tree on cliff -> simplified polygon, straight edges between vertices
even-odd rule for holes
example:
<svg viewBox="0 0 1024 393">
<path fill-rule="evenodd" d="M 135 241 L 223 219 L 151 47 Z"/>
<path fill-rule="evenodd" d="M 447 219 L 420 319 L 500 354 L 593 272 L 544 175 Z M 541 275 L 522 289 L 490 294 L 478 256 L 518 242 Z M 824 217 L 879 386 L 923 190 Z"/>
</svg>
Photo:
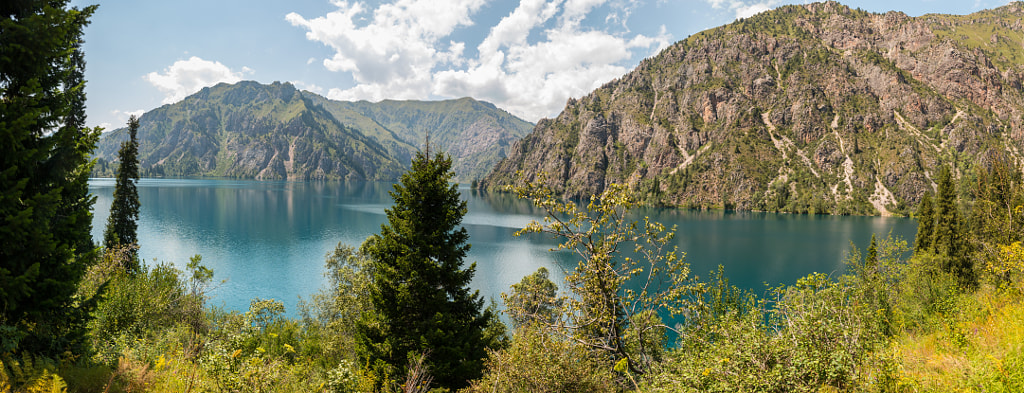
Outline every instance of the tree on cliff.
<svg viewBox="0 0 1024 393">
<path fill-rule="evenodd" d="M 28 334 L 20 347 L 30 350 L 59 353 L 81 332 L 82 311 L 71 298 L 86 268 L 95 257 L 95 246 L 91 237 L 91 209 L 95 199 L 89 195 L 87 182 L 92 163 L 88 158 L 99 137 L 100 130 L 85 127 L 84 56 L 81 47 L 83 30 L 96 7 L 67 8 L 67 0 L 46 1 L 26 0 L 0 3 L 0 171 L 0 280 L 0 325 L 12 325 Z"/>
<path fill-rule="evenodd" d="M 122 143 L 119 153 L 120 164 L 117 174 L 111 209 L 104 235 L 104 246 L 108 249 L 112 249 L 118 246 L 128 246 L 137 245 L 137 222 L 139 214 L 140 204 L 136 183 L 139 178 L 137 130 L 139 126 L 138 120 L 134 115 L 129 118 L 129 139 Z M 125 268 L 130 272 L 137 272 L 139 267 L 137 259 L 136 248 L 130 247 L 132 265 Z"/>
<path fill-rule="evenodd" d="M 386 210 L 388 222 L 381 226 L 381 232 L 368 238 L 361 248 L 372 260 L 373 278 L 369 293 L 374 311 L 364 313 L 357 327 L 358 354 L 372 371 L 379 385 L 392 383 L 393 379 L 411 371 L 405 369 L 410 359 L 426 355 L 425 367 L 439 386 L 454 390 L 468 385 L 468 381 L 481 376 L 487 348 L 496 346 L 502 335 L 489 328 L 498 322 L 490 310 L 482 310 L 483 301 L 478 293 L 467 288 L 475 272 L 475 262 L 463 270 L 463 259 L 469 249 L 468 232 L 459 224 L 467 211 L 467 203 L 461 199 L 456 185 L 448 183 L 453 176 L 451 159 L 442 153 L 430 157 L 429 150 L 417 153 L 408 172 L 403 175 L 390 194 L 394 200 L 394 206 Z"/>
</svg>

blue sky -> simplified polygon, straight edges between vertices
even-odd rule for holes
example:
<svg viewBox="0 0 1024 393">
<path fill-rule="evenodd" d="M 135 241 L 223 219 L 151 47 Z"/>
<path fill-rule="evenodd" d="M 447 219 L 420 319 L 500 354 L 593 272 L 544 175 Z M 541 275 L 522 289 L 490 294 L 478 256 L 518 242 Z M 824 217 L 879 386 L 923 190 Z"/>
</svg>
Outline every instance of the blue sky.
<svg viewBox="0 0 1024 393">
<path fill-rule="evenodd" d="M 291 82 L 301 89 L 342 100 L 443 99 L 468 96 L 491 102 L 529 121 L 556 116 L 570 97 L 578 97 L 625 73 L 666 46 L 694 34 L 764 10 L 805 1 L 757 0 L 398 0 L 377 1 L 301 0 L 114 0 L 101 2 L 85 34 L 88 122 L 111 130 L 123 126 L 129 117 L 181 99 L 207 85 L 244 80 Z M 841 3 L 874 12 L 901 11 L 913 16 L 929 13 L 965 14 L 1006 4 L 1007 0 L 919 0 L 905 1 L 849 0 Z M 72 0 L 78 6 L 96 2 Z"/>
</svg>

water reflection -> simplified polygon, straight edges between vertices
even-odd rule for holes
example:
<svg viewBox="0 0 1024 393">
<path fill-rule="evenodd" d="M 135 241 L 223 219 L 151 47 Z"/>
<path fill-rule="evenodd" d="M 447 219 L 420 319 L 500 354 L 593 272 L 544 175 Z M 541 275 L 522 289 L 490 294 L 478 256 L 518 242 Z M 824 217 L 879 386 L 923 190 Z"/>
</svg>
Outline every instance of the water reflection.
<svg viewBox="0 0 1024 393">
<path fill-rule="evenodd" d="M 168 261 L 182 268 L 193 254 L 200 254 L 219 280 L 226 279 L 227 283 L 216 289 L 214 303 L 233 309 L 247 309 L 250 298 L 274 298 L 284 301 L 291 315 L 299 296 L 307 298 L 326 282 L 322 276 L 324 256 L 339 242 L 357 247 L 368 236 L 379 231 L 386 218 L 383 211 L 392 204 L 389 183 L 355 182 L 290 182 L 195 179 L 144 179 L 139 182 L 141 207 L 139 228 L 140 254 L 147 262 Z M 873 231 L 883 237 L 889 230 L 911 242 L 917 224 L 908 219 L 790 215 L 744 212 L 702 212 L 671 209 L 641 209 L 636 214 L 679 227 L 675 241 L 694 273 L 704 276 L 722 263 L 733 285 L 757 289 L 764 283 L 789 283 L 810 272 L 842 272 L 844 254 L 852 242 L 865 248 Z M 470 211 L 462 222 L 469 232 L 472 246 L 465 263 L 478 263 L 473 285 L 484 297 L 498 299 L 501 292 L 541 266 L 548 267 L 557 283 L 563 270 L 576 264 L 570 252 L 550 253 L 558 242 L 541 234 L 514 238 L 513 233 L 535 219 L 543 218 L 537 208 L 508 194 L 481 194 L 462 187 Z M 92 179 L 89 187 L 97 197 L 93 229 L 94 238 L 101 239 L 113 193 L 113 179 Z"/>
</svg>

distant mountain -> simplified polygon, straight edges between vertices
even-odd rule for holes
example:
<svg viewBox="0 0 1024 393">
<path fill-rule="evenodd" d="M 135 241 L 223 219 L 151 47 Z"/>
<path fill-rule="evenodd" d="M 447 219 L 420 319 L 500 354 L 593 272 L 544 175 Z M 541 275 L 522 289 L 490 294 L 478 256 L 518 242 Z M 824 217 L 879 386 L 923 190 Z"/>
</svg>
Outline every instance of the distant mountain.
<svg viewBox="0 0 1024 393">
<path fill-rule="evenodd" d="M 1024 3 L 1017 2 L 1000 8 L 964 16 L 932 14 L 914 18 L 898 12 L 874 14 L 829 2 L 783 7 L 691 36 L 641 63 L 635 70 L 568 104 L 558 118 L 542 120 L 480 184 L 488 189 L 533 180 L 543 171 L 554 189 L 568 197 L 584 197 L 601 192 L 610 182 L 628 183 L 650 203 L 677 206 L 849 214 L 909 213 L 926 190 L 933 189 L 939 166 L 951 163 L 961 183 L 968 186 L 973 175 L 999 157 L 1024 167 L 1024 91 L 1021 84 L 1024 73 Z"/>
<path fill-rule="evenodd" d="M 529 132 L 533 125 L 489 104 L 467 98 L 456 100 L 427 102 L 407 101 L 386 101 L 379 103 L 333 101 L 313 93 L 296 90 L 290 83 L 262 84 L 247 81 L 208 87 L 178 103 L 162 106 L 140 116 L 140 160 L 144 176 L 217 176 L 259 179 L 316 179 L 395 180 L 410 164 L 412 155 L 424 144 L 426 132 L 430 132 L 431 149 L 452 154 L 457 180 L 467 182 L 483 176 L 505 153 L 511 143 Z M 95 153 L 98 160 L 95 175 L 110 175 L 116 167 L 117 150 L 127 134 L 124 128 L 104 134 Z"/>
<path fill-rule="evenodd" d="M 483 178 L 497 162 L 504 157 L 513 143 L 530 132 L 534 126 L 489 103 L 467 98 L 443 101 L 400 101 L 386 100 L 378 103 L 335 101 L 307 93 L 317 103 L 344 123 L 351 124 L 396 153 L 403 153 L 402 162 L 408 163 L 415 146 L 422 147 L 425 135 L 429 131 L 431 146 L 452 155 L 456 176 L 464 182 Z"/>
</svg>

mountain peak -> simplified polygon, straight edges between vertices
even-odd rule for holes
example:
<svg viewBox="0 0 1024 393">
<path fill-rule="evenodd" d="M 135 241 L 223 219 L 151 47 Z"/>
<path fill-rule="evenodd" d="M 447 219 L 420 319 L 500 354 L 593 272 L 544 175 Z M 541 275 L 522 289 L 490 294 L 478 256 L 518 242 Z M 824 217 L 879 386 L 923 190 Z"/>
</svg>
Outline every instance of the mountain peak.
<svg viewBox="0 0 1024 393">
<path fill-rule="evenodd" d="M 576 100 L 570 100 L 559 117 L 541 122 L 481 184 L 491 188 L 530 181 L 545 172 L 551 187 L 569 198 L 596 195 L 611 183 L 627 183 L 651 203 L 677 206 L 850 214 L 906 214 L 925 190 L 932 188 L 939 166 L 950 162 L 965 179 L 982 168 L 990 157 L 1003 156 L 1024 166 L 1024 91 L 1021 87 L 1024 57 L 1019 38 L 1024 32 L 1017 14 L 1021 3 L 964 16 L 930 15 L 913 18 L 900 13 L 873 14 L 832 2 L 785 6 L 699 33 L 674 44 L 625 75 Z M 520 170 L 524 178 L 511 177 Z"/>
<path fill-rule="evenodd" d="M 316 94 L 297 90 L 290 82 L 276 82 L 264 85 L 250 80 L 207 87 L 175 104 L 166 105 L 144 114 L 139 121 L 140 156 L 143 172 L 148 176 L 221 176 L 264 179 L 326 179 L 393 180 L 408 166 L 425 130 L 430 129 L 433 143 L 453 156 L 457 177 L 466 180 L 482 177 L 514 141 L 529 132 L 533 125 L 472 99 L 440 101 L 386 101 L 381 103 L 332 101 Z M 103 164 L 116 157 L 117 146 L 125 137 L 123 129 L 104 134 L 96 154 Z"/>
</svg>

